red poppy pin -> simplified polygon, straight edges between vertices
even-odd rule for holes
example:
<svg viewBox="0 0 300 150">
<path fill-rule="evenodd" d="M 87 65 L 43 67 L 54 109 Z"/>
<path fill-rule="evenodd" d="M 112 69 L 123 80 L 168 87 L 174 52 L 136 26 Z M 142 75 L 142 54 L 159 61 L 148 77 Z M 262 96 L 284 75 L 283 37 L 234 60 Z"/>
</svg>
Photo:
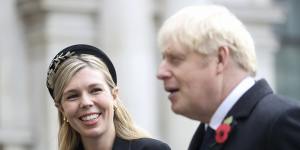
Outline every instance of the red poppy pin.
<svg viewBox="0 0 300 150">
<path fill-rule="evenodd" d="M 233 117 L 231 116 L 229 117 L 227 117 L 223 122 L 217 129 L 216 131 L 216 135 L 215 137 L 216 143 L 221 144 L 225 143 L 228 138 L 230 132 L 232 128 L 231 125 L 233 121 Z"/>
</svg>

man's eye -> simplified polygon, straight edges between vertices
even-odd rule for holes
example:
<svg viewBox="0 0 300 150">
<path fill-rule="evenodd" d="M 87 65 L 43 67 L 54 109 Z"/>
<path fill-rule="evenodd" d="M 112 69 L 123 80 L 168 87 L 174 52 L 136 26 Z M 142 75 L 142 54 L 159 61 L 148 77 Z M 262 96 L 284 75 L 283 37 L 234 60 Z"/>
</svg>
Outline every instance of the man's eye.
<svg viewBox="0 0 300 150">
<path fill-rule="evenodd" d="M 169 60 L 171 64 L 177 65 L 181 63 L 180 62 L 183 60 L 181 58 L 177 57 L 171 57 Z"/>
</svg>

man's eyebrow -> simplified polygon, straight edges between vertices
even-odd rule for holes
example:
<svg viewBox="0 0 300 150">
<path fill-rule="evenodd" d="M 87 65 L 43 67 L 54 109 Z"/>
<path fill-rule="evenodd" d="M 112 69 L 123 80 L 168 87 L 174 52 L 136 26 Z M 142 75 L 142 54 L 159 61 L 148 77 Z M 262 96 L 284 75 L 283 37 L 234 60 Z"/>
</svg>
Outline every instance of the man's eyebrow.
<svg viewBox="0 0 300 150">
<path fill-rule="evenodd" d="M 162 53 L 163 56 L 170 55 L 172 54 L 170 49 L 168 48 L 169 49 L 165 49 Z"/>
</svg>

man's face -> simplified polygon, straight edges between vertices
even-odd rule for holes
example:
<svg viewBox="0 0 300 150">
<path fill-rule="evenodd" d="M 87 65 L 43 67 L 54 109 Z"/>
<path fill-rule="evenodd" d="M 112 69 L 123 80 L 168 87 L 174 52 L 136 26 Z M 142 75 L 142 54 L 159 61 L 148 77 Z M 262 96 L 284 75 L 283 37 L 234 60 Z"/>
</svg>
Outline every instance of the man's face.
<svg viewBox="0 0 300 150">
<path fill-rule="evenodd" d="M 165 90 L 169 93 L 168 97 L 171 102 L 171 108 L 175 113 L 183 115 L 192 119 L 204 121 L 209 121 L 209 119 L 219 104 L 218 100 L 220 96 L 220 80 L 217 74 L 217 57 L 205 57 L 199 53 L 195 51 L 188 50 L 181 46 L 177 44 L 172 43 L 162 52 L 163 58 L 159 66 L 158 73 L 157 75 L 158 79 L 163 81 Z"/>
</svg>

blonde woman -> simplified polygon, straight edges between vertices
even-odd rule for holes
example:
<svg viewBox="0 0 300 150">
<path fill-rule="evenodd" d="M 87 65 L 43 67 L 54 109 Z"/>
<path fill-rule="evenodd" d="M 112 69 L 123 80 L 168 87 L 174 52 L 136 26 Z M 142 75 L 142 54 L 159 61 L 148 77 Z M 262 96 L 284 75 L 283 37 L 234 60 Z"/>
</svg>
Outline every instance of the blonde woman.
<svg viewBox="0 0 300 150">
<path fill-rule="evenodd" d="M 81 44 L 70 46 L 64 49 L 57 54 L 50 65 L 47 76 L 47 87 L 54 101 L 59 113 L 59 150 L 147 150 L 170 150 L 169 146 L 161 141 L 149 138 L 147 134 L 135 126 L 130 116 L 118 97 L 117 78 L 115 68 L 107 55 L 96 47 Z"/>
</svg>

